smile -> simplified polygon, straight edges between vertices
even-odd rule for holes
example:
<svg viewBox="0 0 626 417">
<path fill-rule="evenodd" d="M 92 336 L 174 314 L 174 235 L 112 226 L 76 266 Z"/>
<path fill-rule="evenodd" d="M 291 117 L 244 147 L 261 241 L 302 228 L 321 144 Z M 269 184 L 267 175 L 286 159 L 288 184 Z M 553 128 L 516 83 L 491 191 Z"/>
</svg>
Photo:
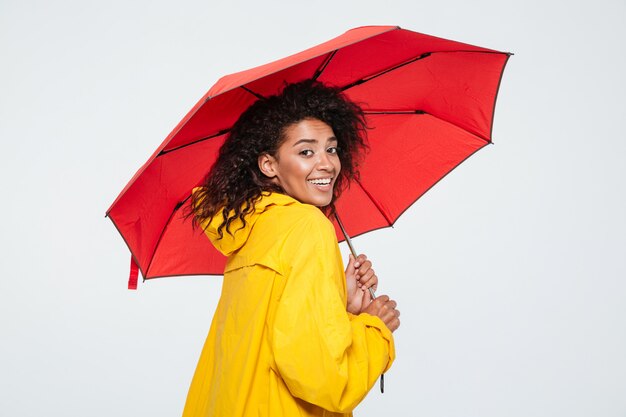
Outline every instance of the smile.
<svg viewBox="0 0 626 417">
<path fill-rule="evenodd" d="M 312 179 L 307 181 L 315 185 L 328 185 L 331 183 L 332 179 L 333 178 L 326 178 L 322 179 Z"/>
</svg>

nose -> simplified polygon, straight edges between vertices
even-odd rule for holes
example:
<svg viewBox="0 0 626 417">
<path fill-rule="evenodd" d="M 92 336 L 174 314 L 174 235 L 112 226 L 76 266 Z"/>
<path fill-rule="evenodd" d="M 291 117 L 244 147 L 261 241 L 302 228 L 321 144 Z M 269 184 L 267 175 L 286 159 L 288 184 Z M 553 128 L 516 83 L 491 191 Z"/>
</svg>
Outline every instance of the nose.
<svg viewBox="0 0 626 417">
<path fill-rule="evenodd" d="M 330 155 L 326 152 L 322 152 L 318 154 L 320 156 L 318 160 L 316 168 L 321 171 L 327 171 L 329 172 L 333 170 L 333 165 L 331 159 L 331 155 Z"/>
</svg>

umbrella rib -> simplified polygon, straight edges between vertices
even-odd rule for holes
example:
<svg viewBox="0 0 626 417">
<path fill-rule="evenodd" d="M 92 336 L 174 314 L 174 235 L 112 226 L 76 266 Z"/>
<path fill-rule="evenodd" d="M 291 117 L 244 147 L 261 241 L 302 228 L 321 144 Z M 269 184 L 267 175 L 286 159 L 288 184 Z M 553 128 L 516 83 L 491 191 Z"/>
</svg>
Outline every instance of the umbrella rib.
<svg viewBox="0 0 626 417">
<path fill-rule="evenodd" d="M 493 143 L 490 138 L 484 137 L 478 133 L 469 130 L 465 128 L 461 127 L 450 121 L 436 115 L 427 112 L 422 110 L 402 110 L 380 111 L 367 111 L 367 110 L 363 112 L 367 115 L 393 115 L 397 114 L 420 115 L 427 115 L 432 117 L 440 121 L 451 125 L 462 130 L 487 143 Z"/>
<path fill-rule="evenodd" d="M 261 95 L 262 94 L 257 93 L 250 89 L 242 85 L 242 86 L 239 87 L 241 88 L 245 91 L 251 94 L 257 98 L 261 100 L 263 100 L 267 98 Z"/>
<path fill-rule="evenodd" d="M 338 50 L 333 50 L 331 54 L 327 56 L 327 57 L 314 74 L 312 78 L 313 80 L 317 80 L 318 78 L 326 68 L 330 62 L 334 57 Z"/>
<path fill-rule="evenodd" d="M 162 156 L 168 153 L 179 150 L 186 147 L 193 145 L 197 143 L 217 137 L 221 136 L 227 133 L 231 130 L 229 127 L 228 129 L 224 129 L 214 134 L 194 141 L 166 150 L 161 151 L 157 156 L 157 157 Z"/>
<path fill-rule="evenodd" d="M 416 114 L 418 115 L 427 114 L 425 111 L 421 110 L 402 110 L 382 111 L 378 111 L 364 110 L 364 114 L 369 115 L 374 115 L 395 114 Z"/>
<path fill-rule="evenodd" d="M 426 52 L 417 57 L 413 58 L 409 60 L 392 67 L 370 76 L 362 78 L 341 88 L 343 92 L 351 88 L 371 80 L 379 77 L 385 74 L 417 61 L 425 58 L 430 56 L 432 52 Z"/>
<path fill-rule="evenodd" d="M 390 227 L 393 225 L 393 221 L 389 218 L 383 209 L 379 204 L 373 197 L 365 188 L 362 184 L 358 179 L 354 179 L 355 183 L 359 185 L 359 186 L 363 191 L 372 203 L 380 213 L 385 219 Z"/>
<path fill-rule="evenodd" d="M 351 88 L 359 85 L 379 77 L 390 72 L 405 66 L 422 59 L 426 58 L 430 56 L 434 53 L 474 53 L 497 54 L 510 54 L 496 51 L 483 51 L 461 50 L 452 50 L 448 51 L 438 51 L 428 52 L 424 53 L 417 57 L 413 58 L 377 73 L 367 77 L 362 78 L 341 88 L 343 92 Z"/>
</svg>

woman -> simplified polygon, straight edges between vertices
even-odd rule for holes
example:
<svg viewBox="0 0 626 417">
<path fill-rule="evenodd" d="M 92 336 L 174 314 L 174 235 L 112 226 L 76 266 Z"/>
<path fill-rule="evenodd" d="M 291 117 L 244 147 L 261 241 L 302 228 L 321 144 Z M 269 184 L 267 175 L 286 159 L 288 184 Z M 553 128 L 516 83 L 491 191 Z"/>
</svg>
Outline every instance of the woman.
<svg viewBox="0 0 626 417">
<path fill-rule="evenodd" d="M 350 415 L 381 374 L 389 368 L 395 357 L 392 333 L 399 325 L 396 303 L 384 295 L 370 301 L 366 288 L 376 287 L 377 279 L 366 257 L 351 258 L 345 273 L 333 226 L 325 215 L 331 212 L 333 203 L 349 180 L 357 175 L 356 157 L 364 148 L 362 137 L 365 127 L 362 110 L 335 90 L 312 80 L 286 86 L 281 94 L 255 102 L 236 122 L 204 184 L 193 192 L 194 222 L 203 228 L 214 245 L 228 257 L 221 297 L 187 397 L 183 417 L 214 416 L 307 416 Z"/>
</svg>

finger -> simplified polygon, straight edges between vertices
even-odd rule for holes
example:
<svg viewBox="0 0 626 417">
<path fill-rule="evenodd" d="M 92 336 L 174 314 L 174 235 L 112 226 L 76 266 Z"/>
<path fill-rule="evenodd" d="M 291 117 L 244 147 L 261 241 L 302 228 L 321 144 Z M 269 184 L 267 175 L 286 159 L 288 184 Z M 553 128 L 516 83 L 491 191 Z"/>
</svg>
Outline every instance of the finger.
<svg viewBox="0 0 626 417">
<path fill-rule="evenodd" d="M 370 304 L 368 308 L 370 314 L 373 315 L 378 316 L 380 317 L 382 313 L 384 305 L 389 296 L 383 295 L 380 296 L 377 296 Z"/>
<path fill-rule="evenodd" d="M 380 317 L 382 321 L 386 323 L 396 318 L 396 314 L 392 302 L 387 301 L 389 302 L 384 303 L 378 311 L 378 316 Z"/>
<path fill-rule="evenodd" d="M 357 279 L 362 282 L 364 282 L 370 278 L 374 273 L 374 272 L 371 268 L 364 273 L 363 274 L 359 274 L 360 270 L 356 272 L 358 272 L 358 277 Z"/>
<path fill-rule="evenodd" d="M 356 259 L 355 265 L 354 266 L 355 268 L 359 268 L 362 264 L 362 263 L 366 261 L 367 257 L 363 254 L 359 254 Z"/>
<path fill-rule="evenodd" d="M 366 288 L 368 288 L 373 285 L 377 282 L 377 278 L 373 270 L 369 270 L 363 277 L 359 277 L 358 279 L 360 284 L 361 284 Z"/>
<path fill-rule="evenodd" d="M 378 296 L 375 301 L 377 302 L 378 306 L 378 308 L 381 308 L 388 300 L 389 302 L 389 297 L 386 295 L 380 295 L 382 296 Z"/>
<path fill-rule="evenodd" d="M 371 261 L 367 260 L 365 260 L 361 265 L 358 270 L 358 275 L 362 276 L 364 275 L 371 269 L 372 265 Z"/>
<path fill-rule="evenodd" d="M 399 310 L 395 309 L 395 307 L 391 309 L 391 302 L 385 304 L 385 308 L 382 309 L 382 317 L 385 322 L 394 320 L 398 318 L 400 314 Z"/>
<path fill-rule="evenodd" d="M 396 317 L 393 309 L 388 307 L 389 297 L 386 295 L 380 295 L 368 304 L 366 312 L 371 315 L 379 317 L 384 323 L 394 319 Z M 361 311 L 365 310 L 364 307 Z"/>
<path fill-rule="evenodd" d="M 399 328 L 400 324 L 400 320 L 398 318 L 394 318 L 396 319 L 391 320 L 387 323 L 385 323 L 391 332 L 393 332 Z"/>
<path fill-rule="evenodd" d="M 377 290 L 378 284 L 378 278 L 376 274 L 372 274 L 374 275 L 368 280 L 366 288 L 371 288 L 374 292 Z"/>
<path fill-rule="evenodd" d="M 397 318 L 394 312 L 394 310 L 384 309 L 379 313 L 379 318 L 386 324 L 388 324 Z"/>
</svg>

